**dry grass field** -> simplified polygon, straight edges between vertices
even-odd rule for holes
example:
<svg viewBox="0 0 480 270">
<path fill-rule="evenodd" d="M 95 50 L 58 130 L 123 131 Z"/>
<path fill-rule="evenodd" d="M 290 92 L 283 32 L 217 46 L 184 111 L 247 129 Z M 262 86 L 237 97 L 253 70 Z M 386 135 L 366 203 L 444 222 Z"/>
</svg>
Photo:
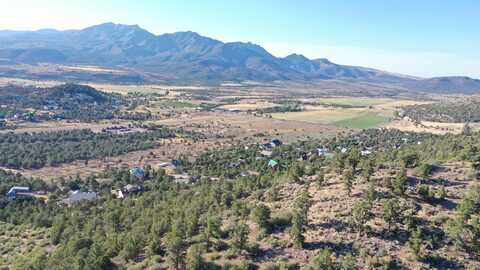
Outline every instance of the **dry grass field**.
<svg viewBox="0 0 480 270">
<path fill-rule="evenodd" d="M 444 134 L 448 133 L 459 134 L 461 133 L 464 127 L 465 123 L 441 123 L 437 122 L 423 121 L 419 124 L 417 124 L 411 120 L 405 117 L 405 118 L 397 120 L 391 122 L 384 127 L 389 128 L 398 129 L 403 131 L 418 132 L 423 132 L 435 134 Z M 473 123 L 469 125 L 474 131 L 480 130 L 480 123 Z"/>
<path fill-rule="evenodd" d="M 229 109 L 237 109 L 242 111 L 255 110 L 269 108 L 271 108 L 279 105 L 277 104 L 263 100 L 247 99 L 242 99 L 241 102 L 235 104 L 231 104 L 220 106 L 220 108 Z"/>
<path fill-rule="evenodd" d="M 98 123 L 71 122 L 67 121 L 56 121 L 34 122 L 29 122 L 19 123 L 14 129 L 10 130 L 6 129 L 4 130 L 0 130 L 0 133 L 12 132 L 16 133 L 29 132 L 49 132 L 65 130 L 84 129 L 90 129 L 94 132 L 101 132 L 101 130 L 107 127 L 114 125 L 121 125 L 128 124 L 128 121 L 122 121 L 116 120 L 114 121 L 102 121 Z"/>
</svg>

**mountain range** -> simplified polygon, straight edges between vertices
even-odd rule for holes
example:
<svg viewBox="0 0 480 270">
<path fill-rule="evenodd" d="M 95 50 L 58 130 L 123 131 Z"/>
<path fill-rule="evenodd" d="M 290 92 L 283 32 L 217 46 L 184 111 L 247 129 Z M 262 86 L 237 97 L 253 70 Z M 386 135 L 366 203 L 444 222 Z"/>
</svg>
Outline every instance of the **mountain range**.
<svg viewBox="0 0 480 270">
<path fill-rule="evenodd" d="M 118 69 L 128 74 L 125 80 L 179 82 L 185 81 L 192 82 L 256 81 L 263 82 L 282 81 L 305 82 L 316 82 L 326 80 L 340 80 L 354 82 L 358 81 L 379 84 L 385 84 L 406 89 L 423 91 L 472 93 L 480 91 L 480 80 L 464 77 L 448 77 L 420 78 L 391 73 L 369 68 L 335 64 L 326 59 L 309 59 L 302 55 L 292 54 L 286 57 L 276 57 L 260 46 L 251 43 L 235 42 L 226 43 L 188 31 L 169 34 L 155 35 L 135 25 L 106 23 L 79 30 L 58 31 L 51 29 L 44 29 L 36 31 L 14 31 L 8 30 L 0 31 L 0 75 L 14 75 L 19 73 L 18 68 L 13 71 L 5 67 L 19 65 L 38 65 L 42 63 L 65 65 L 91 65 Z M 74 72 L 68 73 L 75 79 Z M 113 81 L 117 77 L 110 75 Z"/>
</svg>

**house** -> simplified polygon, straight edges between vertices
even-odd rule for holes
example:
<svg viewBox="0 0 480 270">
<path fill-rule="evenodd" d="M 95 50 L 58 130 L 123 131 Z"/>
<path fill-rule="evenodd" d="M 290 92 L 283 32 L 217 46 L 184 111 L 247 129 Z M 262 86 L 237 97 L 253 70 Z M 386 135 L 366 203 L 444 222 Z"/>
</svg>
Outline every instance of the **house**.
<svg viewBox="0 0 480 270">
<path fill-rule="evenodd" d="M 270 160 L 268 163 L 268 167 L 272 168 L 276 168 L 278 165 L 278 161 L 274 160 Z"/>
<path fill-rule="evenodd" d="M 11 200 L 13 200 L 19 197 L 29 197 L 33 196 L 33 194 L 30 189 L 30 187 L 15 186 L 11 188 L 10 189 L 7 193 L 7 197 Z"/>
<path fill-rule="evenodd" d="M 367 156 L 371 154 L 372 152 L 369 150 L 362 150 L 361 152 L 361 156 Z"/>
<path fill-rule="evenodd" d="M 137 185 L 127 184 L 127 185 L 123 187 L 123 191 L 127 193 L 135 193 L 143 191 L 143 188 L 142 187 Z"/>
<path fill-rule="evenodd" d="M 239 168 L 241 164 L 239 163 L 241 162 L 233 162 L 229 163 L 227 167 L 230 168 Z"/>
<path fill-rule="evenodd" d="M 270 143 L 272 147 L 282 146 L 280 145 L 284 144 L 279 140 L 277 139 L 273 139 Z"/>
<path fill-rule="evenodd" d="M 172 176 L 175 183 L 180 183 L 187 184 L 191 182 L 191 177 L 187 174 L 173 174 L 172 173 L 171 178 Z"/>
<path fill-rule="evenodd" d="M 266 150 L 262 150 L 260 153 L 261 155 L 270 157 L 271 155 L 272 157 L 273 152 L 271 151 Z"/>
<path fill-rule="evenodd" d="M 95 192 L 85 192 L 78 190 L 74 190 L 76 191 L 70 191 L 69 194 L 68 198 L 64 199 L 63 202 L 64 203 L 70 205 L 81 201 L 88 200 L 93 200 L 97 198 L 97 193 Z"/>
<path fill-rule="evenodd" d="M 159 167 L 165 168 L 171 166 L 171 164 L 167 162 L 163 162 L 159 164 Z"/>
<path fill-rule="evenodd" d="M 265 143 L 261 145 L 260 144 L 260 148 L 264 150 L 271 150 L 272 148 L 272 147 L 271 143 Z"/>
<path fill-rule="evenodd" d="M 349 150 L 348 149 L 344 147 L 344 148 L 341 149 L 341 153 L 345 153 Z"/>
<path fill-rule="evenodd" d="M 130 170 L 130 174 L 136 177 L 141 179 L 145 177 L 145 173 L 144 169 L 137 167 L 134 168 Z"/>
<path fill-rule="evenodd" d="M 143 191 L 143 189 L 142 187 L 137 185 L 127 184 L 127 185 L 120 189 L 114 190 L 112 190 L 112 193 L 116 198 L 123 199 L 125 198 L 130 194 L 138 193 Z"/>
<path fill-rule="evenodd" d="M 317 151 L 317 155 L 320 156 L 326 156 L 329 152 L 330 151 L 326 148 L 317 148 L 316 151 Z"/>
<path fill-rule="evenodd" d="M 301 152 L 298 159 L 300 161 L 304 161 L 308 159 L 308 157 L 307 153 L 303 152 Z"/>
<path fill-rule="evenodd" d="M 182 166 L 182 162 L 181 160 L 173 159 L 171 162 L 172 165 L 176 167 L 181 166 Z"/>
</svg>

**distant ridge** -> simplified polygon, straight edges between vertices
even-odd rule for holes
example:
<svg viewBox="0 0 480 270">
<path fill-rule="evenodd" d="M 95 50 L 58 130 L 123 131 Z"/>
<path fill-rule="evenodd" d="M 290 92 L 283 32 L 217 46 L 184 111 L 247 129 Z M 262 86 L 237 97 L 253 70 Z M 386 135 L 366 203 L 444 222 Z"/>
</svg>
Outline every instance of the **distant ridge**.
<svg viewBox="0 0 480 270">
<path fill-rule="evenodd" d="M 480 80 L 464 77 L 447 77 L 423 79 L 381 71 L 375 69 L 335 64 L 326 59 L 309 59 L 299 54 L 292 54 L 283 58 L 273 56 L 261 46 L 247 42 L 235 42 L 225 43 L 190 31 L 159 35 L 155 35 L 136 25 L 105 23 L 80 30 L 59 31 L 52 29 L 44 29 L 36 31 L 14 31 L 6 30 L 0 31 L 0 65 L 31 64 L 46 63 L 92 65 L 132 70 L 136 72 L 132 78 L 138 81 L 155 79 L 174 82 L 183 81 L 201 82 L 244 81 L 278 81 L 311 82 L 322 80 L 339 80 L 358 81 L 392 85 L 410 90 L 444 92 L 459 92 L 472 93 L 480 91 Z M 6 75 L 0 68 L 0 75 Z M 143 80 L 137 77 L 144 76 Z"/>
</svg>

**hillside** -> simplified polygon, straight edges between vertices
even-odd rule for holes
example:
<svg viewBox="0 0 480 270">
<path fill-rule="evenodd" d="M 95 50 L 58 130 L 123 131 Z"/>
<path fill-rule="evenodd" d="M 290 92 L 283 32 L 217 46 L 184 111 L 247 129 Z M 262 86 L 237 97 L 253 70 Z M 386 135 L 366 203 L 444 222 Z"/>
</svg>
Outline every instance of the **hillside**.
<svg viewBox="0 0 480 270">
<path fill-rule="evenodd" d="M 393 86 L 406 90 L 425 91 L 458 92 L 471 93 L 480 90 L 480 81 L 465 77 L 448 77 L 424 79 L 398 75 L 374 69 L 336 64 L 326 59 L 309 59 L 302 55 L 293 54 L 283 58 L 274 56 L 260 46 L 252 43 L 236 42 L 226 43 L 191 32 L 178 32 L 170 34 L 155 35 L 135 25 L 127 25 L 107 23 L 78 30 L 58 31 L 49 29 L 36 31 L 0 31 L 0 76 L 27 76 L 37 78 L 62 78 L 61 75 L 23 72 L 9 67 L 22 64 L 35 65 L 41 63 L 46 63 L 114 67 L 129 74 L 106 74 L 94 76 L 87 76 L 83 73 L 63 72 L 62 76 L 83 80 L 87 79 L 126 82 L 159 81 L 176 82 L 191 82 L 258 81 L 266 82 L 277 81 L 312 82 L 324 80 L 340 80 L 358 82 L 368 82 Z"/>
<path fill-rule="evenodd" d="M 146 167 L 140 178 L 127 170 L 108 170 L 83 181 L 76 179 L 50 186 L 38 178 L 27 178 L 0 170 L 0 233 L 7 246 L 1 248 L 0 266 L 13 269 L 263 269 L 313 270 L 318 269 L 479 269 L 478 257 L 480 188 L 478 184 L 478 153 L 474 152 L 480 143 L 480 134 L 435 136 L 388 130 L 369 130 L 361 133 L 319 141 L 312 140 L 274 147 L 270 158 L 277 163 L 257 157 L 262 146 L 254 145 L 208 151 L 192 162 L 181 158 L 176 169 L 192 175 L 192 181 L 183 182 L 167 174 L 165 170 Z M 96 198 L 77 202 L 67 207 L 62 199 L 78 189 L 96 191 Z M 4 196 L 13 185 L 23 185 L 32 188 L 32 196 L 26 195 L 13 199 Z M 128 184 L 143 188 L 120 199 L 110 192 Z M 362 154 L 364 147 L 372 150 L 369 155 Z M 41 194 L 49 199 L 47 203 L 38 198 Z M 41 237 L 31 231 L 43 232 Z M 322 152 L 316 148 L 323 144 Z M 42 244 L 33 247 L 34 241 Z"/>
<path fill-rule="evenodd" d="M 23 118 L 31 120 L 37 120 L 41 118 L 53 119 L 57 118 L 89 120 L 107 118 L 112 118 L 114 113 L 119 107 L 128 103 L 125 98 L 117 94 L 111 94 L 99 91 L 89 86 L 73 84 L 65 84 L 47 88 L 25 87 L 10 85 L 4 87 L 0 87 L 0 118 L 14 119 Z"/>
</svg>

